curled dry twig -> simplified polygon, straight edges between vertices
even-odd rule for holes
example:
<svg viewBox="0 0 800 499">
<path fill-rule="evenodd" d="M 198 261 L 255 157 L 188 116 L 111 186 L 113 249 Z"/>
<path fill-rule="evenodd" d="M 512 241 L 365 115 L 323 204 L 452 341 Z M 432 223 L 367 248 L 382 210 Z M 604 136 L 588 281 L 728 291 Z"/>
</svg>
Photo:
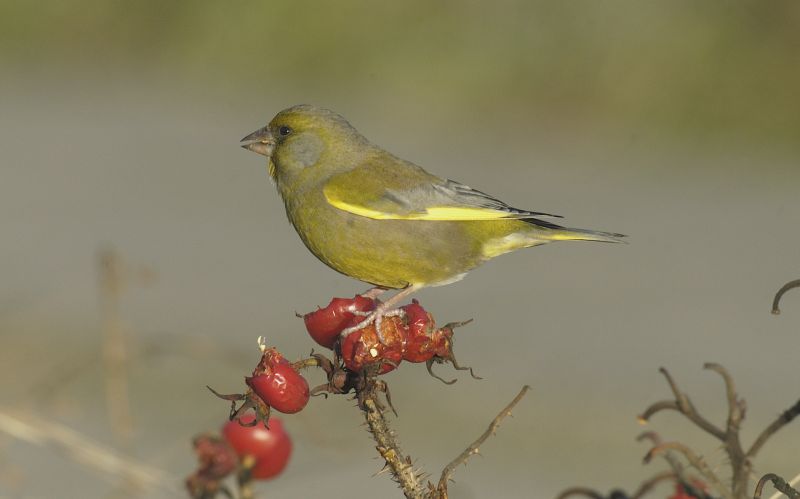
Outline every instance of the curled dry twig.
<svg viewBox="0 0 800 499">
<path fill-rule="evenodd" d="M 779 315 L 781 312 L 779 307 L 780 301 L 783 295 L 788 291 L 794 288 L 800 287 L 800 278 L 789 282 L 784 285 L 776 294 L 773 300 L 772 307 L 772 314 Z"/>
<path fill-rule="evenodd" d="M 800 499 L 800 491 L 795 489 L 781 477 L 772 473 L 768 473 L 761 477 L 756 486 L 754 493 L 753 499 L 761 499 L 762 495 L 763 489 L 767 482 L 771 482 L 775 488 L 791 499 Z"/>
</svg>

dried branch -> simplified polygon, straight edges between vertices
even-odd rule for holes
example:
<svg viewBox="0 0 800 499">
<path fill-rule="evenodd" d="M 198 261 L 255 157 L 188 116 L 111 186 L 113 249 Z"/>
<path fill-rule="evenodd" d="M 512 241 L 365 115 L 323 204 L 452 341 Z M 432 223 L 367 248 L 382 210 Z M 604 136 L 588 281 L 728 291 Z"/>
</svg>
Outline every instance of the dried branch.
<svg viewBox="0 0 800 499">
<path fill-rule="evenodd" d="M 673 481 L 680 478 L 675 473 L 667 471 L 655 475 L 641 484 L 631 497 L 631 499 L 639 499 L 648 493 L 657 485 L 663 481 L 669 480 Z"/>
<path fill-rule="evenodd" d="M 800 482 L 800 474 L 799 474 L 794 477 L 788 482 L 788 485 L 792 487 L 796 487 Z M 782 492 L 776 492 L 768 499 L 778 499 L 782 496 Z"/>
<path fill-rule="evenodd" d="M 58 454 L 63 454 L 73 461 L 110 476 L 122 478 L 125 482 L 132 482 L 146 495 L 166 494 L 171 497 L 182 493 L 177 484 L 181 481 L 159 469 L 138 461 L 115 450 L 107 447 L 74 430 L 55 421 L 42 419 L 34 414 L 26 413 L 17 415 L 4 411 L 0 411 L 0 433 L 5 433 L 17 439 L 52 450 Z"/>
<path fill-rule="evenodd" d="M 793 288 L 800 287 L 800 278 L 789 282 L 784 285 L 776 294 L 773 300 L 772 309 L 772 314 L 779 315 L 781 312 L 779 306 L 780 301 L 783 295 L 788 291 Z"/>
<path fill-rule="evenodd" d="M 720 365 L 715 363 L 705 363 L 703 369 L 708 369 L 718 373 L 724 380 L 729 411 L 727 424 L 728 428 L 727 433 L 731 432 L 734 429 L 738 429 L 744 416 L 744 410 L 742 406 L 742 402 L 738 400 L 734 382 L 732 378 L 726 369 Z"/>
<path fill-rule="evenodd" d="M 755 489 L 753 499 L 761 499 L 764 486 L 767 482 L 771 482 L 775 488 L 791 499 L 800 499 L 800 491 L 795 489 L 781 477 L 772 473 L 767 473 L 758 482 Z"/>
<path fill-rule="evenodd" d="M 669 464 L 672 470 L 672 474 L 682 481 L 687 481 L 685 475 L 683 466 L 679 459 L 670 451 L 666 451 L 661 455 Z M 637 437 L 637 441 L 649 440 L 654 448 L 663 444 L 663 441 L 658 433 L 652 431 L 650 432 L 644 432 Z"/>
<path fill-rule="evenodd" d="M 479 453 L 479 447 L 491 436 L 495 433 L 503 419 L 511 415 L 512 410 L 526 394 L 530 390 L 530 386 L 525 385 L 515 397 L 494 419 L 490 424 L 486 431 L 443 469 L 437 488 L 441 498 L 447 498 L 447 485 L 455 470 L 461 464 L 465 464 L 469 458 Z"/>
<path fill-rule="evenodd" d="M 638 418 L 640 422 L 647 422 L 652 415 L 662 410 L 668 409 L 675 410 L 681 413 L 705 431 L 711 434 L 720 440 L 725 441 L 726 437 L 726 433 L 699 414 L 688 396 L 680 391 L 671 375 L 666 368 L 662 367 L 659 370 L 665 377 L 675 397 L 676 401 L 663 401 L 653 404 L 646 409 Z"/>
<path fill-rule="evenodd" d="M 687 446 L 678 442 L 666 442 L 652 448 L 646 455 L 644 459 L 644 463 L 649 463 L 652 458 L 665 452 L 671 450 L 675 451 L 683 455 L 692 466 L 696 468 L 707 481 L 713 487 L 726 499 L 736 499 L 729 488 L 725 486 L 707 464 L 704 459 L 696 454 Z"/>
<path fill-rule="evenodd" d="M 724 431 L 701 416 L 696 410 L 687 396 L 681 392 L 666 369 L 660 368 L 677 400 L 660 402 L 650 405 L 640 417 L 640 421 L 645 422 L 654 414 L 662 410 L 677 410 L 703 430 L 720 440 L 727 455 L 731 471 L 730 487 L 725 487 L 707 465 L 687 447 L 678 443 L 661 444 L 656 434 L 645 434 L 644 438 L 650 438 L 655 445 L 645 459 L 645 463 L 657 454 L 662 452 L 682 482 L 690 483 L 681 474 L 681 469 L 666 451 L 673 450 L 681 453 L 693 466 L 697 468 L 714 488 L 727 498 L 743 499 L 748 496 L 748 483 L 752 470 L 752 459 L 770 437 L 800 414 L 800 400 L 785 411 L 759 435 L 746 453 L 740 440 L 740 428 L 746 412 L 746 405 L 744 400 L 738 397 L 733 379 L 727 370 L 719 364 L 707 363 L 704 368 L 716 372 L 723 378 L 728 408 L 727 424 Z"/>
<path fill-rule="evenodd" d="M 800 399 L 794 405 L 785 411 L 759 435 L 746 454 L 748 458 L 753 458 L 770 437 L 800 414 Z"/>
</svg>

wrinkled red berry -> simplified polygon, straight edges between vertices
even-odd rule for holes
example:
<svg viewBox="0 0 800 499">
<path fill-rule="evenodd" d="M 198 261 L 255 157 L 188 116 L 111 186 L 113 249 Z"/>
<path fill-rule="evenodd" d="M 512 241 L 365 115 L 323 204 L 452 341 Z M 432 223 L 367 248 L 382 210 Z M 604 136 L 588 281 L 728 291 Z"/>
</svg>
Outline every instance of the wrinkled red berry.
<svg viewBox="0 0 800 499">
<path fill-rule="evenodd" d="M 292 450 L 292 443 L 280 419 L 274 417 L 269 420 L 269 429 L 261 424 L 250 426 L 243 426 L 235 421 L 229 421 L 223 426 L 222 431 L 223 436 L 242 460 L 247 454 L 255 458 L 255 464 L 252 470 L 252 476 L 257 479 L 269 479 L 281 473 L 288 463 Z M 251 413 L 241 417 L 243 423 L 252 423 L 255 419 Z"/>
<path fill-rule="evenodd" d="M 209 434 L 202 434 L 195 437 L 193 441 L 194 450 L 198 460 L 198 469 L 185 479 L 185 484 L 191 497 L 208 497 L 220 489 L 222 480 L 235 471 L 238 464 L 238 458 L 231 446 L 225 440 Z"/>
<path fill-rule="evenodd" d="M 356 294 L 355 298 L 333 298 L 329 304 L 325 307 L 309 313 L 303 316 L 307 330 L 313 339 L 319 344 L 327 348 L 332 349 L 335 342 L 341 332 L 354 317 L 356 312 L 368 312 L 374 310 L 376 305 L 374 300 Z"/>
<path fill-rule="evenodd" d="M 437 344 L 432 335 L 435 331 L 435 322 L 431 314 L 422 307 L 417 300 L 413 300 L 411 304 L 402 307 L 405 314 L 407 326 L 407 340 L 403 355 L 404 360 L 415 363 L 423 362 L 427 361 L 433 357 L 437 348 Z"/>
<path fill-rule="evenodd" d="M 254 371 L 253 376 L 244 378 L 247 384 L 267 405 L 276 410 L 285 413 L 296 413 L 305 407 L 309 399 L 309 385 L 303 376 L 274 348 L 266 348 L 263 353 L 261 361 Z"/>
<path fill-rule="evenodd" d="M 383 317 L 381 327 L 384 344 L 378 338 L 374 323 L 350 334 L 342 342 L 341 349 L 342 357 L 346 367 L 352 371 L 360 371 L 367 365 L 378 363 L 383 364 L 378 374 L 384 374 L 393 370 L 399 365 L 403 358 L 403 351 L 405 346 L 406 332 L 402 318 L 395 316 L 389 317 Z M 350 325 L 358 324 L 359 317 L 355 317 Z"/>
</svg>

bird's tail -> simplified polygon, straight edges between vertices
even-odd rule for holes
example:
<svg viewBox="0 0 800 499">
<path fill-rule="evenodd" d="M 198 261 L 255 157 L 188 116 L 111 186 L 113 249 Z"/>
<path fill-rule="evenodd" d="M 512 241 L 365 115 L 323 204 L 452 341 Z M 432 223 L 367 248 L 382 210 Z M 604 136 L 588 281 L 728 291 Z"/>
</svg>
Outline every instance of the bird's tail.
<svg viewBox="0 0 800 499">
<path fill-rule="evenodd" d="M 623 234 L 573 228 L 563 228 L 545 232 L 545 239 L 552 241 L 593 241 L 613 243 L 623 243 L 626 236 Z"/>
<path fill-rule="evenodd" d="M 623 243 L 626 235 L 622 234 L 584 229 L 563 227 L 559 225 L 537 219 L 526 219 L 525 221 L 535 226 L 537 237 L 547 241 L 593 241 L 615 243 Z"/>
</svg>

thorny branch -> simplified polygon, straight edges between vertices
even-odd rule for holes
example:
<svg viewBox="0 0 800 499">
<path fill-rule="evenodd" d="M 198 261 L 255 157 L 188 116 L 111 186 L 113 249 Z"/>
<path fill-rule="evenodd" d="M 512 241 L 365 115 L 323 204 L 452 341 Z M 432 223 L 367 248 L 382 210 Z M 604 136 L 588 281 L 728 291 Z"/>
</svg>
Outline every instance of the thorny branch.
<svg viewBox="0 0 800 499">
<path fill-rule="evenodd" d="M 406 497 L 410 499 L 421 499 L 425 496 L 421 476 L 414 468 L 410 457 L 404 455 L 395 437 L 395 433 L 390 428 L 384 414 L 385 408 L 378 398 L 378 380 L 365 373 L 363 380 L 356 389 L 360 407 L 363 411 L 369 430 L 377 444 L 376 448 L 386 462 L 384 469 L 388 469 L 403 491 Z"/>
</svg>

